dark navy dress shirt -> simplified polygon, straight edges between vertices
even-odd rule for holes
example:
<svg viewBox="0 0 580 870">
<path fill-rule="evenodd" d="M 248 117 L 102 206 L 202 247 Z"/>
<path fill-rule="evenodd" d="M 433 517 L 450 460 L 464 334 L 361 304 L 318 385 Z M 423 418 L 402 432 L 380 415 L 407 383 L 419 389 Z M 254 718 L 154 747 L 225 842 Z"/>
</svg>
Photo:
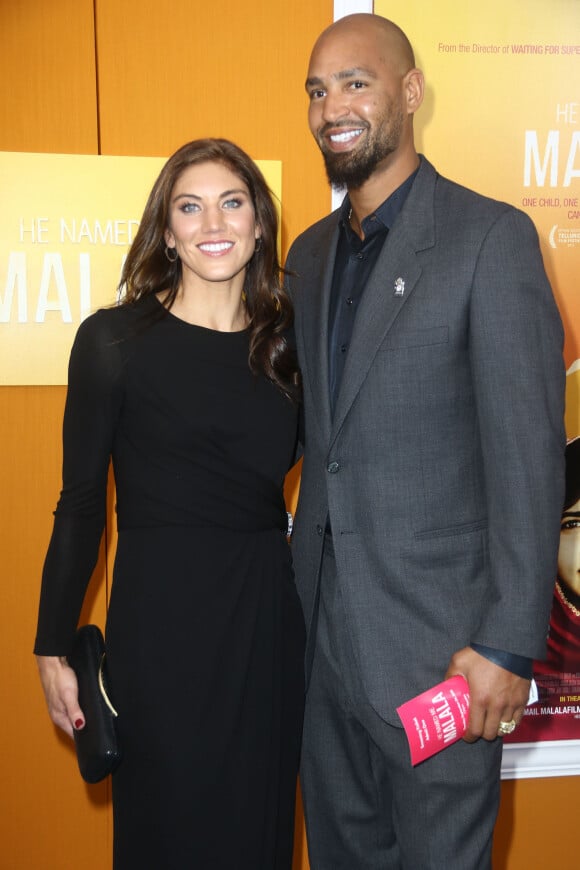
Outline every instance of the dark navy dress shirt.
<svg viewBox="0 0 580 870">
<path fill-rule="evenodd" d="M 329 314 L 329 375 L 331 410 L 333 415 L 352 335 L 357 309 L 369 277 L 376 263 L 389 230 L 394 223 L 405 201 L 415 177 L 416 171 L 382 203 L 376 211 L 362 220 L 363 240 L 350 227 L 351 201 L 346 197 L 341 207 L 340 232 L 334 269 Z"/>
</svg>

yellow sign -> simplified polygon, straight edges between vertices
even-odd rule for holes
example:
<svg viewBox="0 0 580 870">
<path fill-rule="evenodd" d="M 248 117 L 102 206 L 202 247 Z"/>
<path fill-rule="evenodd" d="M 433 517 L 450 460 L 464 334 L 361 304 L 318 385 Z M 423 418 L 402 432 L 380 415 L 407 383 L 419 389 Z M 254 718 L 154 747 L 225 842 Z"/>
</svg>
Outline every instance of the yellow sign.
<svg viewBox="0 0 580 870">
<path fill-rule="evenodd" d="M 494 198 L 509 202 L 530 214 L 539 233 L 545 264 L 566 329 L 565 357 L 567 368 L 580 358 L 580 295 L 577 291 L 580 253 L 580 4 L 566 0 L 489 0 L 484 5 L 443 0 L 429 6 L 421 0 L 375 0 L 373 11 L 396 22 L 406 32 L 416 52 L 416 62 L 426 75 L 425 101 L 415 117 L 416 144 L 442 174 Z M 570 431 L 579 432 L 578 418 Z"/>
<path fill-rule="evenodd" d="M 66 384 L 69 351 L 78 326 L 83 319 L 98 308 L 114 303 L 123 261 L 136 232 L 148 194 L 166 158 L 119 157 L 80 155 L 10 153 L 0 153 L 0 186 L 2 207 L 0 211 L 0 384 Z M 275 195 L 281 200 L 281 163 L 277 161 L 257 161 Z"/>
</svg>

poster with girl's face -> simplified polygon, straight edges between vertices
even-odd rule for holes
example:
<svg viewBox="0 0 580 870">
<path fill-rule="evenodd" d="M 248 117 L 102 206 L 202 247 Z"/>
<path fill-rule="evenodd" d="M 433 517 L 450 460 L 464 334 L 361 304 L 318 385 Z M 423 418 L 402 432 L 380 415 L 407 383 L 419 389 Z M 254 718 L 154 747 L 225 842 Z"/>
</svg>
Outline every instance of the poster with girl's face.
<svg viewBox="0 0 580 870">
<path fill-rule="evenodd" d="M 566 487 L 560 527 L 560 542 L 547 640 L 546 659 L 534 662 L 534 677 L 538 690 L 538 702 L 528 706 L 516 731 L 504 739 L 503 778 L 579 774 L 580 768 L 580 359 L 576 359 L 568 368 L 566 382 Z"/>
<path fill-rule="evenodd" d="M 568 370 L 566 380 L 566 430 L 569 439 L 566 448 L 566 488 L 560 526 L 560 543 L 548 633 L 546 659 L 534 663 L 534 678 L 538 687 L 539 702 L 528 706 L 516 732 L 503 740 L 505 744 L 514 744 L 574 740 L 580 740 L 580 424 L 580 360 L 575 360 Z"/>
<path fill-rule="evenodd" d="M 527 708 L 517 731 L 506 742 L 518 742 L 577 739 L 580 732 L 580 436 L 568 441 L 566 449 L 566 492 L 561 522 L 558 561 L 548 635 L 546 660 L 534 662 L 534 675 L 538 689 L 539 701 Z"/>
</svg>

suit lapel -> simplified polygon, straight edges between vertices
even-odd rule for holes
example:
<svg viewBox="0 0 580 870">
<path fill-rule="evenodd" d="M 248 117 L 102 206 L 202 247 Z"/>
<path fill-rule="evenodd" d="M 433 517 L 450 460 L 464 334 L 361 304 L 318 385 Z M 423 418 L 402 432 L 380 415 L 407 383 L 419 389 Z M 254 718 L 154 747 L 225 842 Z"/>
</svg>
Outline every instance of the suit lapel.
<svg viewBox="0 0 580 870">
<path fill-rule="evenodd" d="M 350 346 L 335 410 L 330 444 L 334 441 L 367 375 L 376 354 L 403 307 L 408 303 L 421 274 L 421 267 L 417 255 L 418 251 L 431 247 L 434 243 L 434 210 L 433 201 L 436 173 L 432 166 L 423 157 L 421 166 L 407 200 L 387 238 L 375 267 L 367 283 L 357 314 Z M 327 301 L 325 334 L 327 343 L 328 302 Z M 328 371 L 327 350 L 325 358 Z M 325 387 L 328 392 L 328 376 Z"/>
</svg>

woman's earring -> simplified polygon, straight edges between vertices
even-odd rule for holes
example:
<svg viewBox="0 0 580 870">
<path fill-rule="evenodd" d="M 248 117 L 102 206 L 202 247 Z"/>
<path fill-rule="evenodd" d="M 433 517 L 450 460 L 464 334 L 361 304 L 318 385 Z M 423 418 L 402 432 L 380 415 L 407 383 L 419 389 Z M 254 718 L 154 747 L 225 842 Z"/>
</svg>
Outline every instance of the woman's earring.
<svg viewBox="0 0 580 870">
<path fill-rule="evenodd" d="M 254 253 L 258 253 L 261 249 L 262 247 L 262 239 L 263 238 L 259 237 L 255 239 L 255 246 Z"/>
<path fill-rule="evenodd" d="M 176 262 L 178 258 L 178 254 L 175 248 L 169 248 L 166 244 L 165 251 L 165 255 L 167 259 L 170 263 L 174 263 Z M 171 256 L 170 254 L 171 250 L 175 256 Z"/>
</svg>

